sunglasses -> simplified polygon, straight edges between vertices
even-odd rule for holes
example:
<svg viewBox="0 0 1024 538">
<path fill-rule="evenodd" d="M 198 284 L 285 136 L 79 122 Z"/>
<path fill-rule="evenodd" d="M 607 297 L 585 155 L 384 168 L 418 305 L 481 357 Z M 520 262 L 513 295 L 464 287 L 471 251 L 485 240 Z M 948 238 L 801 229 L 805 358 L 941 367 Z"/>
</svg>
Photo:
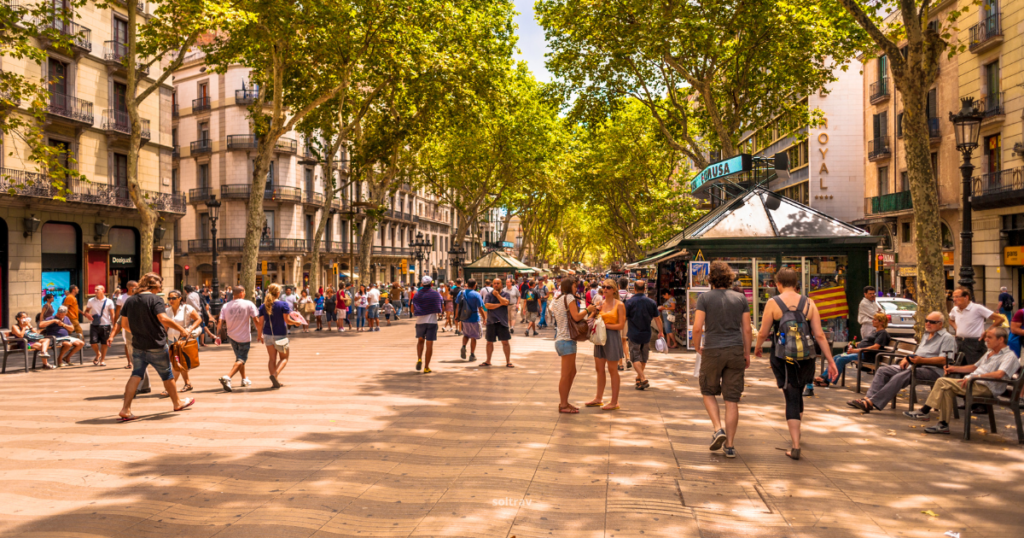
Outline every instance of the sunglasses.
<svg viewBox="0 0 1024 538">
<path fill-rule="evenodd" d="M 176 296 L 171 296 L 173 297 L 169 297 L 169 300 L 180 300 L 180 297 Z"/>
<path fill-rule="evenodd" d="M 612 290 L 617 288 L 613 286 L 612 286 L 602 286 L 603 290 L 604 289 Z"/>
<path fill-rule="evenodd" d="M 941 324 L 942 322 L 942 320 L 935 321 L 926 319 L 925 322 L 925 323 L 930 324 Z"/>
</svg>

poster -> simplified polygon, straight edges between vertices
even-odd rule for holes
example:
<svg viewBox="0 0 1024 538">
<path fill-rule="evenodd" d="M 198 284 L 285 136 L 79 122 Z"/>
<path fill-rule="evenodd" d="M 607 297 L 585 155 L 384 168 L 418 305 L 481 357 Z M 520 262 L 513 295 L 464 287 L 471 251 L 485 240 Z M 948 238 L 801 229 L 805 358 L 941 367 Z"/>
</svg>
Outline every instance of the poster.
<svg viewBox="0 0 1024 538">
<path fill-rule="evenodd" d="M 50 272 L 42 272 L 41 277 L 41 298 L 40 307 L 45 303 L 45 297 L 48 293 L 53 294 L 54 298 L 53 303 L 55 310 L 63 303 L 67 290 L 71 283 L 71 271 L 52 271 Z"/>
<path fill-rule="evenodd" d="M 696 288 L 709 289 L 710 287 L 709 275 L 710 271 L 710 262 L 706 261 L 691 261 L 689 268 L 689 288 Z"/>
</svg>

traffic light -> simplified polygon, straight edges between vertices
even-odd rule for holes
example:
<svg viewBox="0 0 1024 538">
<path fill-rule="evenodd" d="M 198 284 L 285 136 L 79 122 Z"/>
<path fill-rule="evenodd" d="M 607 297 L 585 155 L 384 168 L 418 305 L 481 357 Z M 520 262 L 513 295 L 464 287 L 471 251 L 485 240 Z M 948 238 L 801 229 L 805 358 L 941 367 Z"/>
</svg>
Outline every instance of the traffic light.
<svg viewBox="0 0 1024 538">
<path fill-rule="evenodd" d="M 188 275 L 189 271 L 189 265 L 185 265 L 184 268 L 184 272 L 186 276 Z"/>
<path fill-rule="evenodd" d="M 878 253 L 876 261 L 876 272 L 880 272 L 883 260 L 883 255 Z"/>
</svg>

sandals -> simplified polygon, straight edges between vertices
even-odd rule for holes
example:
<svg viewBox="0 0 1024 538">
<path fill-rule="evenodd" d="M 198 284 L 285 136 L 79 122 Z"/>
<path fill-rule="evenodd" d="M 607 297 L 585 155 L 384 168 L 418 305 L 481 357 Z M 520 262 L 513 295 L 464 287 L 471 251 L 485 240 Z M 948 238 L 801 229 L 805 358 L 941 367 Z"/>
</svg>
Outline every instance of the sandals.
<svg viewBox="0 0 1024 538">
<path fill-rule="evenodd" d="M 506 366 L 508 368 L 514 368 L 515 366 L 511 363 L 507 363 Z"/>
<path fill-rule="evenodd" d="M 601 402 L 588 402 L 584 405 L 587 407 L 600 407 L 604 405 L 605 405 L 603 401 Z"/>
<path fill-rule="evenodd" d="M 571 414 L 575 414 L 579 413 L 579 409 L 571 405 L 567 404 L 568 405 L 564 406 L 559 405 L 559 413 Z"/>
<path fill-rule="evenodd" d="M 188 392 L 193 390 L 193 386 L 190 384 L 185 384 L 180 392 Z"/>
<path fill-rule="evenodd" d="M 602 407 L 601 409 L 605 411 L 619 410 L 620 409 L 620 405 L 616 405 L 612 407 Z"/>
<path fill-rule="evenodd" d="M 138 417 L 133 414 L 132 414 L 127 417 L 119 417 L 119 418 L 118 422 L 123 423 L 133 421 L 138 419 L 140 417 Z"/>
<path fill-rule="evenodd" d="M 875 407 L 865 400 L 855 400 L 848 403 L 849 405 L 864 412 L 866 414 L 871 412 Z"/>
<path fill-rule="evenodd" d="M 644 390 L 650 386 L 648 379 L 641 382 L 639 380 L 636 384 L 636 390 Z"/>
<path fill-rule="evenodd" d="M 814 378 L 813 382 L 814 386 L 819 387 L 827 387 L 830 385 L 829 384 L 823 377 L 819 376 Z"/>
<path fill-rule="evenodd" d="M 785 455 L 791 459 L 796 460 L 800 460 L 800 453 L 801 449 L 797 448 L 792 448 L 788 449 L 784 448 L 775 448 L 778 450 L 786 451 Z"/>
</svg>

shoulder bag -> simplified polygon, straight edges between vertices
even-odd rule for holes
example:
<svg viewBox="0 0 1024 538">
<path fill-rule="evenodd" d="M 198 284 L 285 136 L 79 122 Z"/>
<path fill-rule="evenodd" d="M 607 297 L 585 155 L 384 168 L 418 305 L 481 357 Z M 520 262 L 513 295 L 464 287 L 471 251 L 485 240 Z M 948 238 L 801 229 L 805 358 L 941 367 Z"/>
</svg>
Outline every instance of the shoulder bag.
<svg viewBox="0 0 1024 538">
<path fill-rule="evenodd" d="M 170 349 L 173 367 L 179 371 L 186 371 L 200 367 L 198 343 L 196 339 L 186 336 L 186 340 L 182 341 L 177 341 L 171 345 Z"/>
<path fill-rule="evenodd" d="M 589 339 L 590 335 L 589 326 L 585 318 L 580 320 L 574 320 L 568 307 L 568 295 L 563 298 L 568 323 L 567 324 L 568 332 L 571 339 L 575 341 L 584 341 Z"/>
</svg>

